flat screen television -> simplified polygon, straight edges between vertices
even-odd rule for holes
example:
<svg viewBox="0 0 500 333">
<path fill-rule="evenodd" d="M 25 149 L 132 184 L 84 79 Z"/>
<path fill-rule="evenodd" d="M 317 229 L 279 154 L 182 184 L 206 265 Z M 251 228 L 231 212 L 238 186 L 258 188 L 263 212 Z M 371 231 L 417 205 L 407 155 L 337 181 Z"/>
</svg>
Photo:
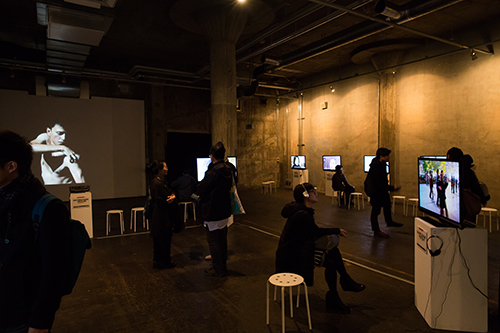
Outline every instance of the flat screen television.
<svg viewBox="0 0 500 333">
<path fill-rule="evenodd" d="M 292 169 L 296 169 L 305 170 L 306 168 L 306 157 L 303 155 L 292 155 L 291 158 L 291 167 Z"/>
<path fill-rule="evenodd" d="M 335 171 L 335 169 L 337 165 L 341 165 L 341 156 L 339 155 L 323 155 L 323 170 L 326 171 Z"/>
<path fill-rule="evenodd" d="M 364 172 L 367 173 L 369 172 L 370 166 L 370 165 L 372 161 L 376 156 L 377 155 L 364 155 Z M 387 162 L 387 171 L 388 175 L 390 173 L 389 162 Z"/>
<path fill-rule="evenodd" d="M 208 157 L 204 158 L 198 158 L 196 159 L 197 171 L 197 178 L 198 182 L 201 182 L 203 179 L 210 163 L 211 163 L 211 159 Z"/>
<path fill-rule="evenodd" d="M 237 157 L 235 156 L 227 156 L 228 161 L 232 164 L 233 164 L 236 169 L 238 168 L 237 163 Z"/>
<path fill-rule="evenodd" d="M 460 188 L 461 168 L 460 162 L 437 158 L 418 157 L 418 188 L 419 210 L 435 218 L 444 224 L 462 228 L 464 227 L 461 205 L 462 192 Z"/>
</svg>

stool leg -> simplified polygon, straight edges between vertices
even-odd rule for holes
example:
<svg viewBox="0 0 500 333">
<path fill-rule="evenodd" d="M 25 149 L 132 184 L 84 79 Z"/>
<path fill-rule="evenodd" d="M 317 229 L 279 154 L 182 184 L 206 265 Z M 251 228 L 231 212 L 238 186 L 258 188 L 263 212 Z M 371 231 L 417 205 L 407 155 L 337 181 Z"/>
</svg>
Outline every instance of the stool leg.
<svg viewBox="0 0 500 333">
<path fill-rule="evenodd" d="M 292 287 L 289 287 L 289 292 L 290 308 L 290 315 L 292 319 L 293 317 L 293 291 Z"/>
<path fill-rule="evenodd" d="M 195 222 L 196 220 L 196 218 L 195 205 L 196 204 L 192 203 L 193 213 L 193 218 Z"/>
<path fill-rule="evenodd" d="M 491 219 L 492 215 L 491 216 L 491 211 L 489 211 L 489 231 L 491 234 L 492 230 L 492 223 Z"/>
<path fill-rule="evenodd" d="M 121 212 L 120 215 L 120 220 L 121 234 L 125 233 L 124 232 L 124 219 L 123 212 Z"/>
<path fill-rule="evenodd" d="M 131 213 L 130 226 L 129 228 L 132 229 L 133 221 L 134 212 L 132 209 Z"/>
<path fill-rule="evenodd" d="M 187 204 L 184 204 L 184 223 L 186 222 L 187 218 Z"/>
<path fill-rule="evenodd" d="M 134 211 L 134 232 L 136 232 L 137 226 L 137 211 Z"/>
<path fill-rule="evenodd" d="M 304 284 L 306 301 L 307 312 L 308 314 L 309 330 L 312 331 L 312 325 L 311 320 L 310 309 L 308 297 L 308 293 L 307 286 L 304 281 Z"/>
<path fill-rule="evenodd" d="M 297 303 L 296 307 L 298 308 L 299 307 L 300 291 L 300 284 L 296 287 L 298 287 L 297 296 Z"/>
<path fill-rule="evenodd" d="M 282 322 L 282 332 L 285 333 L 285 308 L 284 295 L 284 291 L 285 287 L 281 287 L 281 298 Z"/>
<path fill-rule="evenodd" d="M 142 222 L 143 220 L 143 228 L 145 228 L 146 219 L 145 216 L 145 212 L 144 209 L 142 212 L 143 218 Z"/>
<path fill-rule="evenodd" d="M 266 324 L 269 325 L 269 279 L 266 284 Z"/>
<path fill-rule="evenodd" d="M 106 235 L 110 234 L 109 233 L 109 213 L 107 213 L 106 218 Z"/>
</svg>

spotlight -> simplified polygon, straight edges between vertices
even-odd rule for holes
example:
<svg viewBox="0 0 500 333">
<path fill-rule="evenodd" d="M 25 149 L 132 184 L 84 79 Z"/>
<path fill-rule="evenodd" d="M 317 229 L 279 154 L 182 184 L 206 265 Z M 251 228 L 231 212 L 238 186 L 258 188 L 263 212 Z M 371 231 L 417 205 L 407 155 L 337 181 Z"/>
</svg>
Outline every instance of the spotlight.
<svg viewBox="0 0 500 333">
<path fill-rule="evenodd" d="M 332 93 L 335 92 L 335 88 L 334 90 L 333 86 L 331 86 L 329 87 Z"/>
<path fill-rule="evenodd" d="M 471 55 L 471 60 L 473 61 L 477 59 L 478 58 L 475 51 L 472 49 L 471 52 L 470 57 Z"/>
</svg>

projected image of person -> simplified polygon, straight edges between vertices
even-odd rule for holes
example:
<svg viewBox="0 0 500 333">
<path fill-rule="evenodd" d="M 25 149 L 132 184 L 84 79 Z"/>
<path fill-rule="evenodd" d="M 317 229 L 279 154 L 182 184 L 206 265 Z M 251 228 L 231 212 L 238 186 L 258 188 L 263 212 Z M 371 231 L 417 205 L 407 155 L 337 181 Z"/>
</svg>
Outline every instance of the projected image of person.
<svg viewBox="0 0 500 333">
<path fill-rule="evenodd" d="M 298 156 L 295 156 L 293 160 L 293 168 L 300 168 L 300 161 Z"/>
<path fill-rule="evenodd" d="M 433 172 L 434 171 L 430 170 L 427 176 L 427 183 L 429 187 L 429 198 L 434 199 L 433 184 L 434 186 Z"/>
<path fill-rule="evenodd" d="M 436 183 L 437 187 L 437 191 L 440 210 L 440 215 L 448 217 L 448 211 L 446 205 L 446 190 L 448 186 L 448 183 L 447 178 L 444 174 L 443 170 L 441 170 L 437 177 Z"/>
<path fill-rule="evenodd" d="M 31 141 L 31 145 L 35 153 L 41 153 L 40 161 L 41 171 L 41 175 L 45 185 L 52 185 L 78 183 L 85 183 L 83 173 L 78 163 L 80 156 L 65 145 L 66 137 L 66 132 L 64 128 L 61 124 L 57 123 L 54 126 L 46 128 L 46 132 L 39 135 Z"/>
</svg>

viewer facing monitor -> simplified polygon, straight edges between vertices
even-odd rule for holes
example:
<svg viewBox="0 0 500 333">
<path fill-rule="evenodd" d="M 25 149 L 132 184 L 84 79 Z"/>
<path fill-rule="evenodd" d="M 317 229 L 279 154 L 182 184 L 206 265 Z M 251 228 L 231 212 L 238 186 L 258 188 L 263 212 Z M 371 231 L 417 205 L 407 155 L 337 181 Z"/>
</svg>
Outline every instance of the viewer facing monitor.
<svg viewBox="0 0 500 333">
<path fill-rule="evenodd" d="M 456 227 L 463 228 L 463 218 L 461 210 L 461 202 L 462 192 L 460 187 L 461 173 L 461 166 L 460 162 L 443 159 L 424 157 L 418 158 L 418 186 L 419 210 L 445 223 Z"/>
<path fill-rule="evenodd" d="M 372 161 L 376 156 L 377 155 L 364 155 L 364 172 L 367 173 L 369 172 L 370 166 L 370 165 Z M 387 174 L 389 174 L 390 173 L 389 162 L 387 162 Z"/>
<path fill-rule="evenodd" d="M 296 169 L 305 170 L 306 168 L 306 157 L 303 155 L 292 155 L 291 158 L 291 167 L 292 169 Z"/>
<path fill-rule="evenodd" d="M 326 171 L 335 171 L 335 169 L 337 165 L 341 165 L 341 156 L 339 155 L 323 155 L 323 170 Z"/>
</svg>

